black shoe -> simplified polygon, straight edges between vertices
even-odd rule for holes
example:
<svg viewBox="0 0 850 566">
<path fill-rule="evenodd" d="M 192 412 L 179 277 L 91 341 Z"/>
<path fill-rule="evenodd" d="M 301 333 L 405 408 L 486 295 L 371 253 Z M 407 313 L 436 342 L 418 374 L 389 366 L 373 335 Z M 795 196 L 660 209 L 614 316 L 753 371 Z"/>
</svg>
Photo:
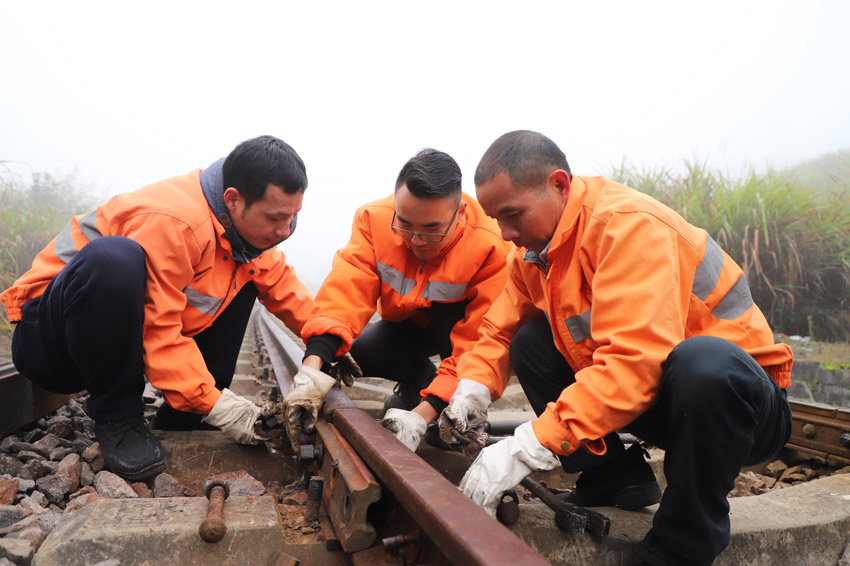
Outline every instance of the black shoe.
<svg viewBox="0 0 850 566">
<path fill-rule="evenodd" d="M 156 411 L 151 424 L 153 429 L 158 430 L 184 431 L 197 430 L 209 430 L 213 431 L 221 429 L 205 423 L 202 419 L 202 415 L 176 410 L 171 407 L 165 401 Z"/>
<path fill-rule="evenodd" d="M 394 393 L 384 404 L 384 413 L 391 408 L 396 408 L 410 411 L 423 401 L 420 391 L 428 386 L 436 375 L 437 369 L 434 363 L 428 357 L 418 361 L 404 382 L 398 382 L 393 389 Z"/>
<path fill-rule="evenodd" d="M 165 469 L 166 461 L 163 449 L 159 440 L 147 427 L 143 417 L 141 415 L 121 420 L 95 424 L 94 429 L 95 435 L 100 445 L 101 453 L 109 469 L 114 473 L 126 479 L 133 481 L 140 481 L 156 475 Z"/>
<path fill-rule="evenodd" d="M 658 503 L 661 498 L 661 491 L 651 467 L 645 458 L 645 449 L 636 443 L 623 453 L 598 467 L 582 472 L 576 483 L 576 489 L 559 495 L 562 500 L 586 507 L 611 506 L 629 510 L 641 508 Z"/>
<path fill-rule="evenodd" d="M 416 385 L 411 385 L 404 383 L 397 383 L 393 390 L 394 392 L 392 396 L 388 398 L 384 405 L 384 412 L 392 408 L 396 408 L 410 411 L 420 404 L 422 399 L 419 391 L 423 388 Z"/>
</svg>

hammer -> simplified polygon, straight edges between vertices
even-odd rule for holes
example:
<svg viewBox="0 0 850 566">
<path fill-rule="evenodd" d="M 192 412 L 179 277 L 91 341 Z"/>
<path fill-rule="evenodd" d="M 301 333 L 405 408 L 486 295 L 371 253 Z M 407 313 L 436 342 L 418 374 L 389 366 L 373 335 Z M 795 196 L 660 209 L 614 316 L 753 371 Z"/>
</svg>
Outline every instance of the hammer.
<svg viewBox="0 0 850 566">
<path fill-rule="evenodd" d="M 224 536 L 226 532 L 226 525 L 223 518 L 223 510 L 224 502 L 229 494 L 229 489 L 227 485 L 223 483 L 211 483 L 206 490 L 206 495 L 209 501 L 206 518 L 200 523 L 198 532 L 202 540 L 206 542 L 213 543 L 220 541 Z"/>
<path fill-rule="evenodd" d="M 561 500 L 547 488 L 527 476 L 521 481 L 521 485 L 530 491 L 556 512 L 555 521 L 558 527 L 564 530 L 575 532 L 583 532 L 585 529 L 598 536 L 607 536 L 610 530 L 610 519 L 601 513 Z"/>
</svg>

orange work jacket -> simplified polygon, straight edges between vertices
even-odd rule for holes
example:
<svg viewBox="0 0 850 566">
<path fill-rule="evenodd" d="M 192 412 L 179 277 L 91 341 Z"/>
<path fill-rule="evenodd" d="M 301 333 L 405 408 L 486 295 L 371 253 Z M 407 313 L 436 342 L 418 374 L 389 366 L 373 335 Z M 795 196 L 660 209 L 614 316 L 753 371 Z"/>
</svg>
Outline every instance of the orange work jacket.
<svg viewBox="0 0 850 566">
<path fill-rule="evenodd" d="M 745 349 L 782 388 L 790 386 L 791 350 L 786 344 L 777 344 L 763 314 L 753 302 L 743 271 L 704 230 L 694 227 L 670 209 L 646 195 L 602 177 L 574 176 L 565 208 L 549 246 L 540 256 L 518 247 L 508 259 L 509 282 L 483 321 L 480 342 L 458 362 L 458 375 L 487 385 L 494 400 L 500 397 L 510 376 L 509 343 L 522 324 L 545 314 L 552 328 L 556 347 L 575 371 L 575 378 L 532 424 L 538 440 L 556 454 L 567 455 L 582 446 L 594 453 L 605 453 L 604 436 L 632 422 L 652 404 L 659 388 L 661 366 L 674 347 L 688 337 L 706 335 L 728 339 Z"/>
<path fill-rule="evenodd" d="M 247 283 L 252 282 L 257 286 L 259 300 L 291 329 L 300 333 L 312 305 L 310 294 L 286 262 L 284 254 L 276 249 L 267 250 L 247 264 L 233 261 L 230 242 L 224 237 L 225 229 L 215 217 L 202 193 L 199 169 L 185 175 L 168 179 L 133 192 L 116 196 L 92 212 L 72 218 L 64 230 L 39 253 L 30 269 L 0 296 L 12 322 L 20 320 L 22 306 L 26 301 L 41 296 L 49 283 L 75 254 L 94 238 L 115 235 L 132 239 L 145 250 L 147 277 L 143 336 L 145 374 L 153 386 L 160 389 L 171 406 L 177 409 L 207 414 L 221 395 L 192 337 L 209 327 Z"/>
<path fill-rule="evenodd" d="M 441 362 L 436 378 L 423 392 L 423 397 L 431 393 L 448 402 L 457 385 L 456 359 L 476 341 L 482 317 L 504 287 L 506 279 L 505 260 L 512 245 L 502 240 L 496 222 L 485 214 L 475 199 L 463 193 L 462 198 L 467 204 L 451 242 L 438 257 L 424 262 L 413 255 L 400 237 L 392 232 L 391 223 L 394 210 L 394 195 L 362 206 L 355 214 L 351 237 L 346 247 L 336 252 L 331 271 L 317 293 L 311 315 L 302 332 L 305 343 L 312 336 L 330 333 L 343 339 L 337 355 L 345 353 L 376 311 L 383 319 L 396 322 L 410 318 L 424 325 L 421 310 L 436 302 L 469 301 L 464 316 L 451 330 L 452 355 Z"/>
</svg>

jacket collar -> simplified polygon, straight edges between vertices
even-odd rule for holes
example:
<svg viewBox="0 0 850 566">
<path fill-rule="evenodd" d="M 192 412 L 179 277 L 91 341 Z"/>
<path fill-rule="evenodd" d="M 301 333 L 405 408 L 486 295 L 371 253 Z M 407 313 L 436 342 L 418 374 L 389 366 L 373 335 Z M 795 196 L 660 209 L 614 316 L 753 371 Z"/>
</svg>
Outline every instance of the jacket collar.
<svg viewBox="0 0 850 566">
<path fill-rule="evenodd" d="M 570 187 L 570 193 L 562 214 L 551 241 L 548 246 L 550 251 L 559 247 L 565 240 L 569 238 L 575 229 L 584 206 L 589 196 L 587 184 L 585 178 L 574 175 Z"/>
<path fill-rule="evenodd" d="M 523 257 L 523 262 L 532 263 L 536 265 L 546 274 L 548 274 L 548 253 L 551 243 L 551 239 L 539 254 L 530 249 L 527 249 Z"/>
<path fill-rule="evenodd" d="M 523 257 L 523 262 L 535 264 L 547 275 L 550 265 L 549 258 L 570 236 L 574 230 L 577 223 L 583 207 L 588 199 L 588 186 L 584 178 L 574 175 L 571 183 L 569 197 L 552 237 L 540 254 L 528 249 Z"/>
<path fill-rule="evenodd" d="M 225 190 L 222 171 L 225 158 L 221 158 L 200 173 L 200 180 L 204 195 L 209 206 L 216 218 L 225 230 L 224 236 L 230 243 L 234 260 L 244 263 L 248 263 L 260 256 L 265 250 L 275 247 L 280 241 L 264 249 L 255 248 L 241 238 L 233 225 L 229 212 L 225 206 L 223 194 Z"/>
</svg>

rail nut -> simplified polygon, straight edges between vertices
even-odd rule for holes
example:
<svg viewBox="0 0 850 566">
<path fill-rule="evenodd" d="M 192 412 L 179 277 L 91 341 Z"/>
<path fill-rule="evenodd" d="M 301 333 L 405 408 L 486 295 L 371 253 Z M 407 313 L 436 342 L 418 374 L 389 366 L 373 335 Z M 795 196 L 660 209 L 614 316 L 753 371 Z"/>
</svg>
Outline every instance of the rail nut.
<svg viewBox="0 0 850 566">
<path fill-rule="evenodd" d="M 850 448 L 850 433 L 845 433 L 840 436 L 840 437 L 839 441 L 841 445 L 847 448 Z"/>
<path fill-rule="evenodd" d="M 322 467 L 323 451 L 321 447 L 308 444 L 300 445 L 299 450 L 299 458 L 300 464 L 306 467 L 310 467 L 315 463 L 317 466 Z"/>
</svg>

